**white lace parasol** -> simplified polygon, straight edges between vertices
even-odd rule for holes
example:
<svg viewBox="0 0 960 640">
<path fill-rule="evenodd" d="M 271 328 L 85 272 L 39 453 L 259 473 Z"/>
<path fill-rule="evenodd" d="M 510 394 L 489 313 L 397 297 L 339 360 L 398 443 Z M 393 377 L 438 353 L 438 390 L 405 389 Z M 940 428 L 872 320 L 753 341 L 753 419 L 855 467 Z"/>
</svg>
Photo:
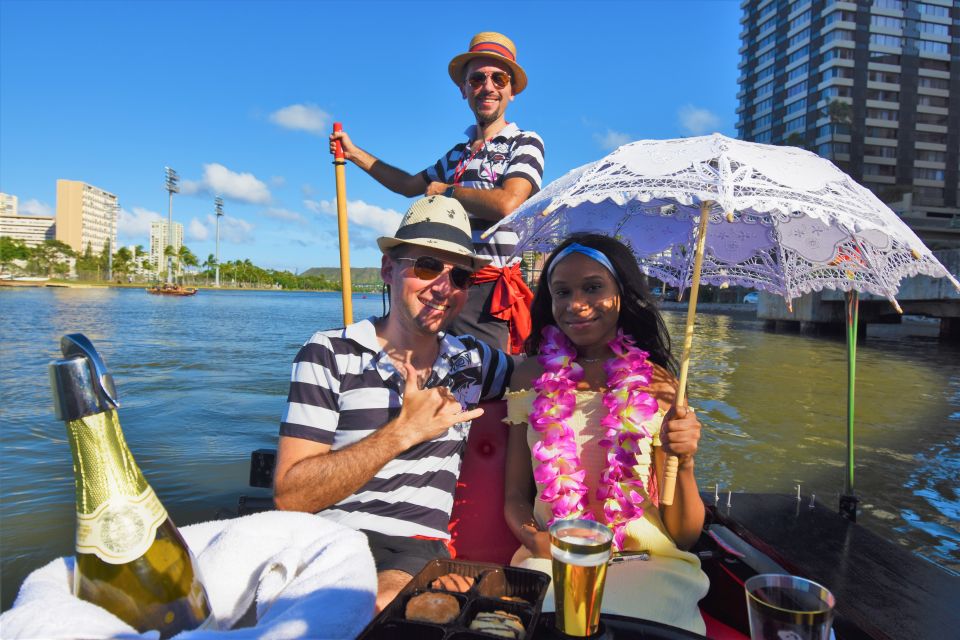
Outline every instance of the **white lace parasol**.
<svg viewBox="0 0 960 640">
<path fill-rule="evenodd" d="M 711 202 L 701 280 L 712 285 L 741 285 L 779 294 L 789 301 L 805 293 L 827 289 L 866 292 L 887 297 L 893 304 L 902 278 L 921 274 L 947 278 L 960 290 L 960 285 L 905 223 L 892 210 L 830 162 L 810 152 L 797 148 L 750 143 L 715 134 L 709 136 L 670 140 L 644 140 L 625 145 L 598 161 L 579 168 L 556 180 L 489 231 L 508 226 L 520 236 L 517 253 L 527 250 L 549 251 L 571 233 L 589 231 L 613 235 L 632 248 L 644 272 L 685 290 L 693 281 L 694 246 L 702 203 Z"/>
</svg>

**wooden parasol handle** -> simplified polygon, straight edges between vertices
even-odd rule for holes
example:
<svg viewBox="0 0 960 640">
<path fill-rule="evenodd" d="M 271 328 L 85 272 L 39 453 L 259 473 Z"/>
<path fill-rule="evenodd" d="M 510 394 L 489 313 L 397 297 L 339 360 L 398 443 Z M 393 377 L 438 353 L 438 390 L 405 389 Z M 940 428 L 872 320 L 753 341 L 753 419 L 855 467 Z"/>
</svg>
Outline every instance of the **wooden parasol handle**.
<svg viewBox="0 0 960 640">
<path fill-rule="evenodd" d="M 350 266 L 347 208 L 347 200 L 345 182 L 345 158 L 340 140 L 335 140 L 335 160 L 334 158 L 335 171 L 339 244 L 342 292 L 343 319 L 345 326 L 352 324 L 352 288 Z M 333 126 L 333 133 L 342 132 L 342 123 L 336 122 Z"/>
<path fill-rule="evenodd" d="M 707 228 L 707 224 L 709 220 L 709 210 L 713 203 L 709 200 L 701 203 L 699 227 L 695 248 L 694 268 L 687 311 L 683 353 L 680 365 L 680 378 L 675 402 L 675 406 L 685 406 L 685 400 L 689 366 L 689 360 L 692 347 L 694 326 Z M 664 475 L 664 484 L 660 499 L 662 505 L 673 505 L 679 461 L 678 456 L 670 455 L 667 459 Z"/>
</svg>

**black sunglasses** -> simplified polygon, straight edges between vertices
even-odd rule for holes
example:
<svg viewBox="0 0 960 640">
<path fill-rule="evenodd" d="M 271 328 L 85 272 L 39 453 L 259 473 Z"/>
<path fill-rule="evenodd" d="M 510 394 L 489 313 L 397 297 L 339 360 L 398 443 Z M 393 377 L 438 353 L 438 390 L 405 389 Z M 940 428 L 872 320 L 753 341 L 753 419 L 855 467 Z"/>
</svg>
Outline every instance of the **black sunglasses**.
<svg viewBox="0 0 960 640">
<path fill-rule="evenodd" d="M 473 90 L 477 90 L 484 86 L 488 77 L 491 78 L 496 89 L 501 90 L 507 86 L 511 79 L 508 73 L 501 71 L 496 71 L 488 74 L 483 72 L 478 71 L 470 74 L 467 78 L 467 81 Z"/>
<path fill-rule="evenodd" d="M 397 260 L 408 260 L 414 262 L 413 269 L 417 278 L 427 281 L 432 281 L 439 277 L 445 270 L 445 263 L 437 258 L 426 256 L 421 256 L 416 258 L 405 257 L 395 258 Z M 456 288 L 464 290 L 468 289 L 473 283 L 474 277 L 474 273 L 467 269 L 457 266 L 452 266 L 449 273 L 451 282 Z"/>
</svg>

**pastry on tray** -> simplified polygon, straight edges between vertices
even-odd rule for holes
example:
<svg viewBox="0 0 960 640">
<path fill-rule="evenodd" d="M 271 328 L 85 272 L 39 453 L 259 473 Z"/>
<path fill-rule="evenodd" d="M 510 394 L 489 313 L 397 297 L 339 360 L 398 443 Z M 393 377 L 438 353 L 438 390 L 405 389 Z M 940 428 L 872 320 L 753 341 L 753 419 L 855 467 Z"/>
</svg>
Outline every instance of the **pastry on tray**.
<svg viewBox="0 0 960 640">
<path fill-rule="evenodd" d="M 524 634 L 524 628 L 521 619 L 517 616 L 505 611 L 498 610 L 493 612 L 479 612 L 471 622 L 469 629 L 488 634 L 506 638 L 521 638 Z"/>
<path fill-rule="evenodd" d="M 453 592 L 465 593 L 472 587 L 475 582 L 474 578 L 469 577 L 454 573 L 448 573 L 434 580 L 430 583 L 430 587 L 434 589 L 441 589 Z"/>
<path fill-rule="evenodd" d="M 501 596 L 499 599 L 504 601 L 515 602 L 523 604 L 529 604 L 529 602 L 523 598 L 516 596 Z"/>
<path fill-rule="evenodd" d="M 458 615 L 460 611 L 460 604 L 456 597 L 443 593 L 427 592 L 412 597 L 407 603 L 404 616 L 409 620 L 427 622 L 439 624 L 446 624 L 452 622 Z"/>
</svg>

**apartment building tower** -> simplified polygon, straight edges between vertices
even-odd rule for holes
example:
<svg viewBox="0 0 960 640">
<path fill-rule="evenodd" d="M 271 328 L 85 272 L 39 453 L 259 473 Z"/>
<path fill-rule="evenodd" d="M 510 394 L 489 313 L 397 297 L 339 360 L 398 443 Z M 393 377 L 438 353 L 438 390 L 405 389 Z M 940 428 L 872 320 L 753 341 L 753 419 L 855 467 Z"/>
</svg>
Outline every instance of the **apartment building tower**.
<svg viewBox="0 0 960 640">
<path fill-rule="evenodd" d="M 18 212 L 18 197 L 14 195 L 0 192 L 0 235 L 21 241 L 28 247 L 34 247 L 49 239 L 54 239 L 55 219 L 49 216 L 21 216 Z"/>
<path fill-rule="evenodd" d="M 12 214 L 0 213 L 0 236 L 6 236 L 21 241 L 28 247 L 34 247 L 41 244 L 46 240 L 55 238 L 55 219 L 50 216 L 23 216 Z"/>
<path fill-rule="evenodd" d="M 154 270 L 159 273 L 166 270 L 166 264 L 164 258 L 164 249 L 170 242 L 168 234 L 168 222 L 159 220 L 151 221 L 150 237 L 149 260 Z M 174 222 L 172 244 L 174 252 L 178 252 L 183 244 L 183 224 Z M 174 268 L 176 269 L 177 261 L 174 261 Z"/>
<path fill-rule="evenodd" d="M 831 160 L 890 205 L 931 248 L 960 248 L 960 84 L 960 4 L 954 0 L 743 0 L 737 125 L 739 138 L 758 142 L 802 146 Z"/>
<path fill-rule="evenodd" d="M 116 195 L 80 181 L 64 180 L 57 180 L 56 227 L 56 239 L 65 243 L 82 255 L 89 246 L 94 254 L 100 254 L 109 240 L 112 250 L 116 250 L 119 203 Z"/>
</svg>

